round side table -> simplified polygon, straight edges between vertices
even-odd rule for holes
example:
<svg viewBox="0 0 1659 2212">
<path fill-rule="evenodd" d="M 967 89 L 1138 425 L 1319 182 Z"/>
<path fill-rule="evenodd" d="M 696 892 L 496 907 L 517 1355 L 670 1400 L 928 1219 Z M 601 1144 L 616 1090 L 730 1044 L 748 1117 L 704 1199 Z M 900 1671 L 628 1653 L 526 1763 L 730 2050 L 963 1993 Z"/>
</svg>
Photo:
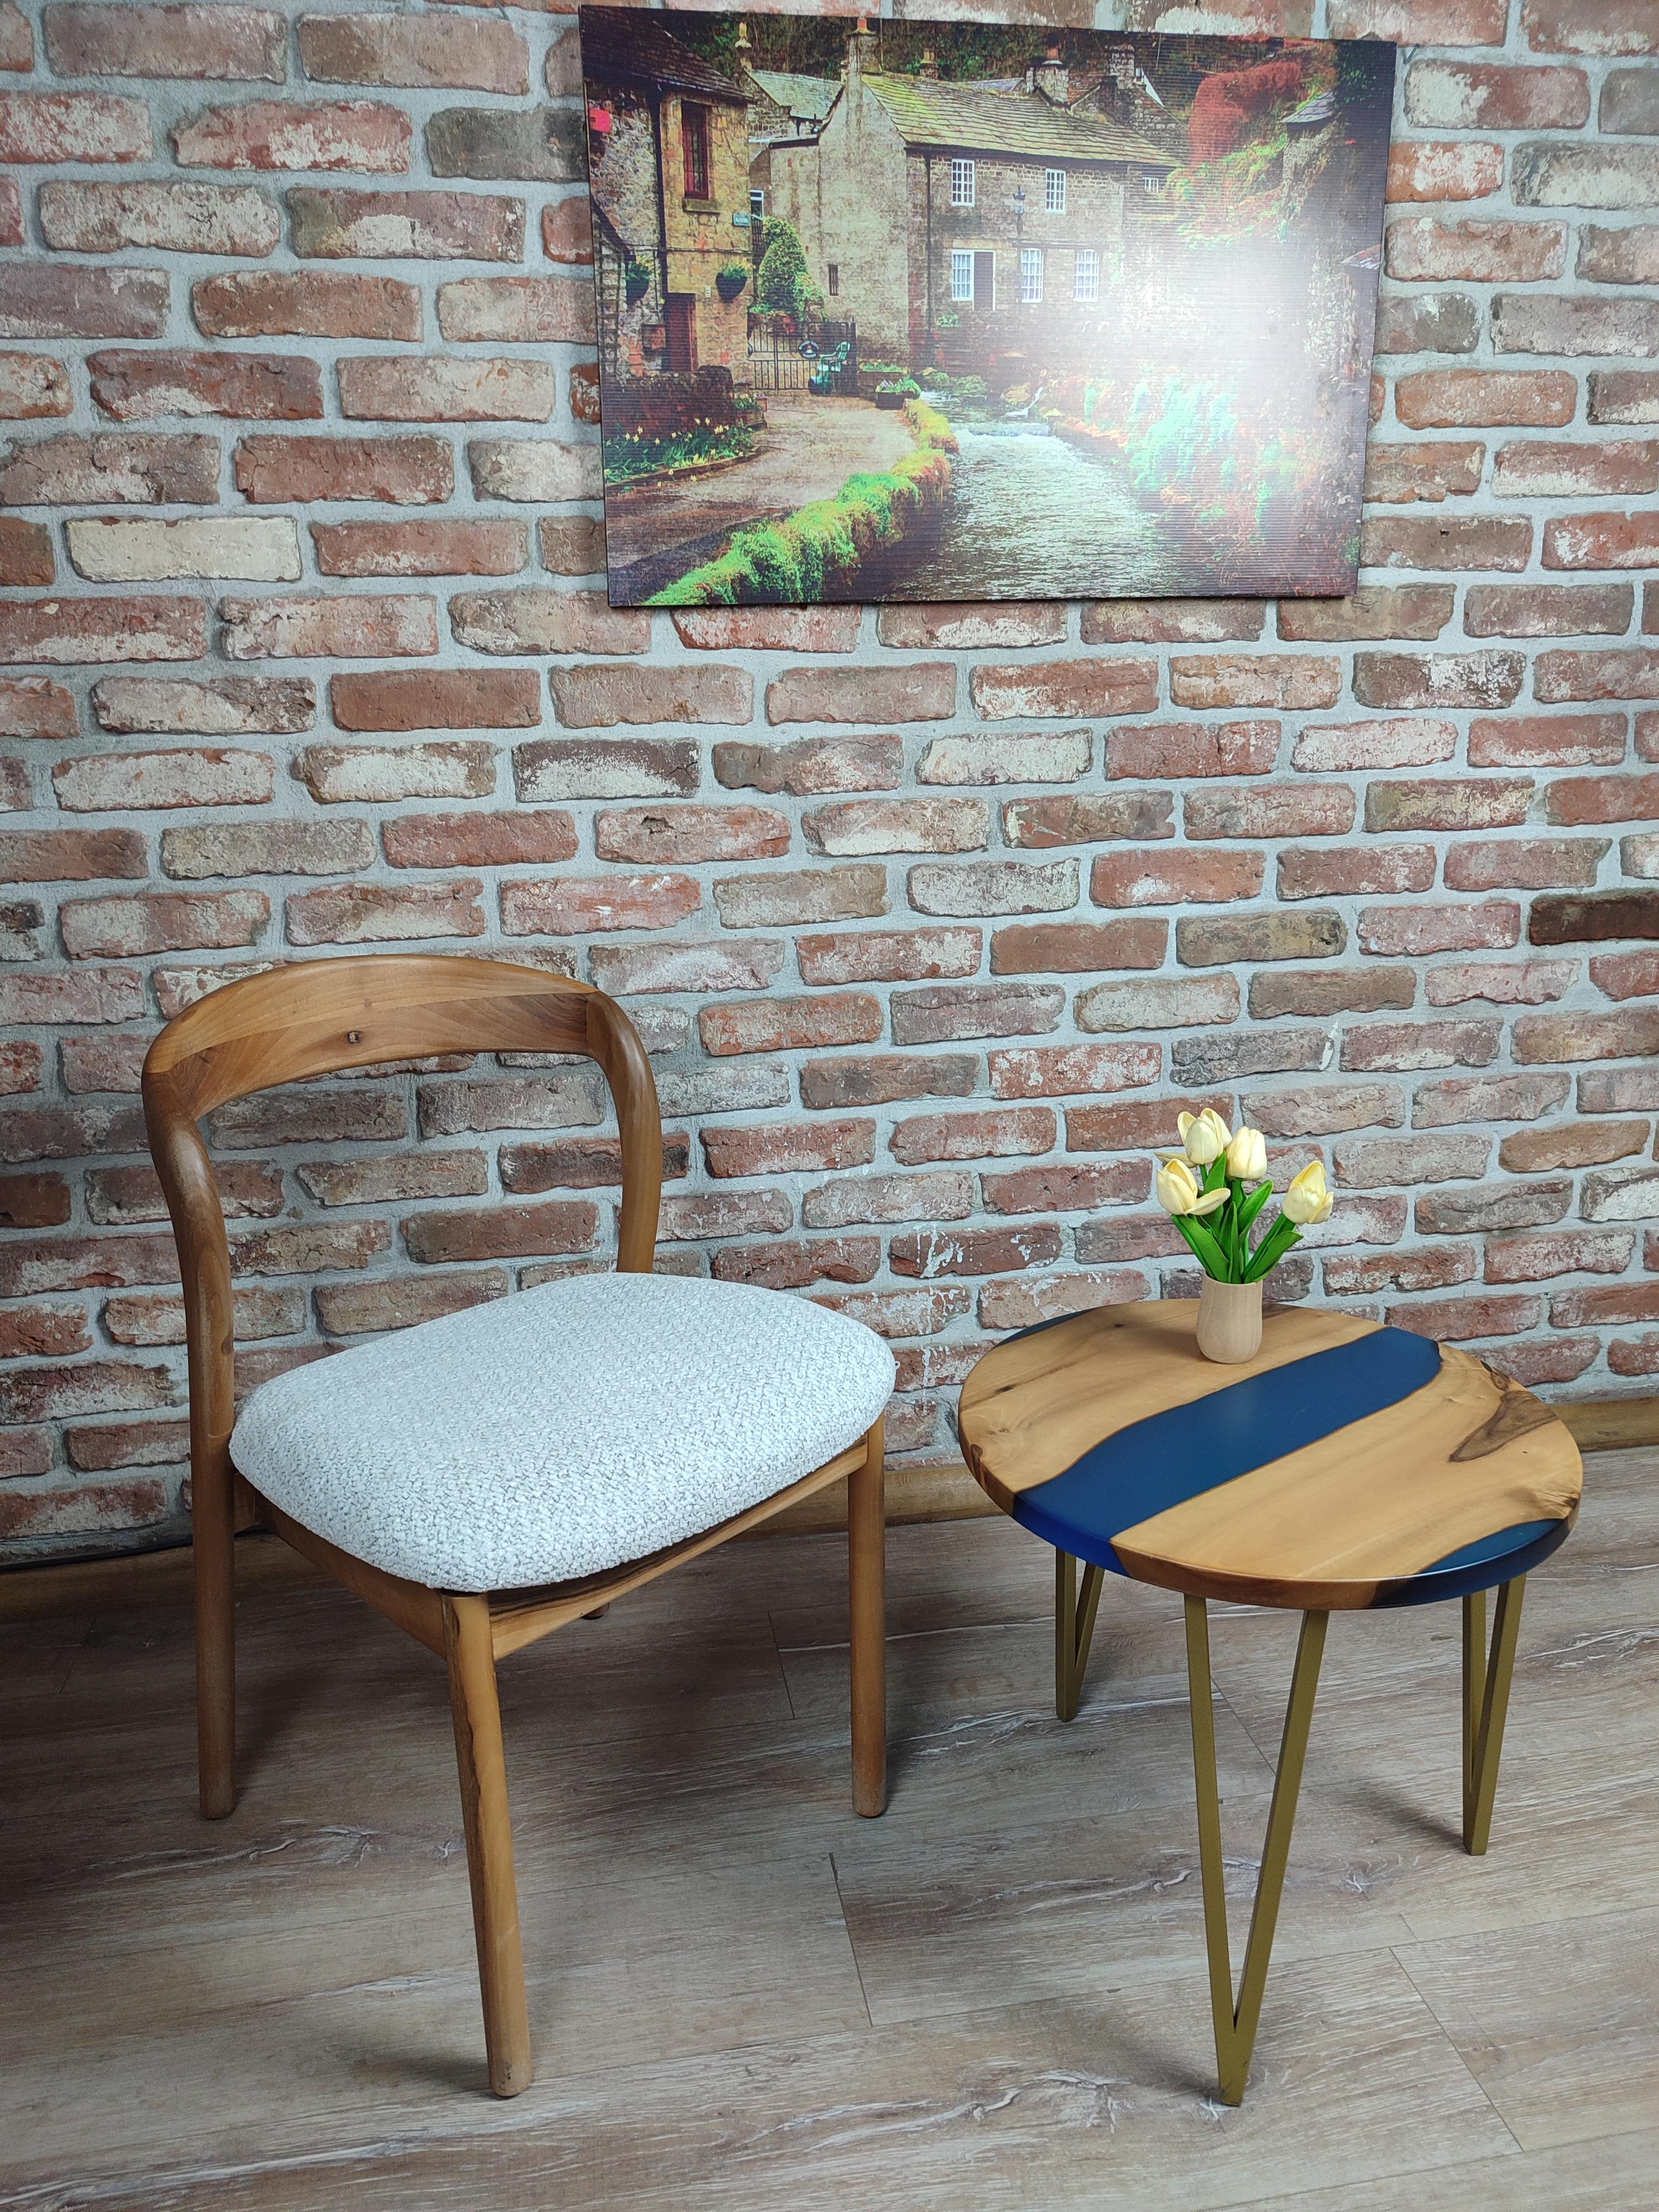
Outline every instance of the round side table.
<svg viewBox="0 0 1659 2212">
<path fill-rule="evenodd" d="M 1196 1350 L 1194 1302 L 1158 1301 L 1098 1309 L 1040 1325 L 1006 1340 L 977 1361 L 960 1392 L 960 1437 L 966 1462 L 995 1504 L 1056 1548 L 1056 1711 L 1074 1717 L 1105 1571 L 1183 1595 L 1206 1929 L 1220 2096 L 1241 2102 L 1255 2044 L 1330 1612 L 1462 1600 L 1463 1844 L 1476 1855 L 1487 1847 L 1526 1574 L 1562 1543 L 1578 1510 L 1583 1468 L 1571 1435 L 1544 1404 L 1468 1353 L 1353 1316 L 1291 1306 L 1267 1312 L 1258 1354 L 1236 1367 L 1210 1363 Z M 1300 1610 L 1302 1624 L 1242 1978 L 1235 1996 L 1229 1952 L 1210 1669 L 1208 1600 Z M 1488 1655 L 1484 1592 L 1499 1589 Z"/>
</svg>

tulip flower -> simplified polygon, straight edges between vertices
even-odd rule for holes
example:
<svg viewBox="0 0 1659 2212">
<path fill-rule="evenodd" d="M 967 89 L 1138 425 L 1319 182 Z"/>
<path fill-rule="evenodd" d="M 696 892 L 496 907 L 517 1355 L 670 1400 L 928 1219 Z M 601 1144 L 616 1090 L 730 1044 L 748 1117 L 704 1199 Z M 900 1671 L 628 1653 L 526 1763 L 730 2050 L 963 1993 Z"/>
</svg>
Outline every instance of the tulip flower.
<svg viewBox="0 0 1659 2212">
<path fill-rule="evenodd" d="M 1261 1131 L 1243 1125 L 1233 1136 L 1225 1151 L 1226 1174 L 1235 1181 L 1257 1182 L 1266 1178 L 1267 1172 L 1265 1142 Z"/>
<path fill-rule="evenodd" d="M 1184 1158 L 1178 1155 L 1170 1158 L 1158 1171 L 1154 1186 L 1158 1201 L 1170 1216 L 1200 1216 L 1214 1212 L 1229 1201 L 1226 1188 L 1204 1193 Z"/>
<path fill-rule="evenodd" d="M 1182 1111 L 1176 1119 L 1187 1159 L 1195 1165 L 1206 1167 L 1224 1152 L 1231 1138 L 1226 1121 L 1212 1109 L 1206 1108 L 1197 1117 Z"/>
<path fill-rule="evenodd" d="M 1323 1164 L 1316 1159 L 1300 1171 L 1291 1182 L 1282 1200 L 1282 1214 L 1296 1226 L 1317 1225 L 1328 1218 L 1334 1206 L 1334 1194 L 1328 1188 Z"/>
</svg>

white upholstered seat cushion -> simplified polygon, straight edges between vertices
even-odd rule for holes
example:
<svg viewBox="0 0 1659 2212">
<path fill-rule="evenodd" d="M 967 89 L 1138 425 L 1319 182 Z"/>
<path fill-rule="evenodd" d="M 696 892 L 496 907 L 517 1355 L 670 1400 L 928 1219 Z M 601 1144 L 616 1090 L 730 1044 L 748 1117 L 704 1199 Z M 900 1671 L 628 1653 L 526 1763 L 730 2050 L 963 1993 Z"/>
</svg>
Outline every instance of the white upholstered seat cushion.
<svg viewBox="0 0 1659 2212">
<path fill-rule="evenodd" d="M 856 1441 L 880 1415 L 894 1385 L 894 1361 L 884 1343 L 862 1325 L 793 1295 L 669 1275 L 607 1274 L 563 1279 L 411 1328 L 273 1378 L 252 1395 L 234 1429 L 232 1460 L 253 1486 L 306 1528 L 393 1575 L 462 1592 L 525 1586 L 596 1573 L 701 1533 L 801 1479 Z"/>
</svg>

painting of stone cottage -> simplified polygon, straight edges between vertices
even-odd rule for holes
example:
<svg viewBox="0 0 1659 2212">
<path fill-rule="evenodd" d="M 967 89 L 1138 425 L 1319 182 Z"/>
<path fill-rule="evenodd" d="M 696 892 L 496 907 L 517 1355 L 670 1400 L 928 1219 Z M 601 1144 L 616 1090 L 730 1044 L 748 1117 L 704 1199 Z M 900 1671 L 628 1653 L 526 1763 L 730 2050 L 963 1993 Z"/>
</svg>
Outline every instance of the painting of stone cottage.
<svg viewBox="0 0 1659 2212">
<path fill-rule="evenodd" d="M 1346 593 L 1354 586 L 1395 56 L 1381 43 L 1036 31 L 1026 26 L 582 7 L 580 14 L 592 202 L 610 596 L 616 605 Z"/>
</svg>

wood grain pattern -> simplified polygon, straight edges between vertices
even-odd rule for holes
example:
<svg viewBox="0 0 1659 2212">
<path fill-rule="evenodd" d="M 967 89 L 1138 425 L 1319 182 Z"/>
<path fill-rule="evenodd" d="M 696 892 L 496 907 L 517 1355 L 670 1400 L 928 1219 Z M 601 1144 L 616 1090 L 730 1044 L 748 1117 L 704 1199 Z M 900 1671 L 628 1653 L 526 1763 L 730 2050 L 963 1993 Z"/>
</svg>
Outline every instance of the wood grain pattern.
<svg viewBox="0 0 1659 2212">
<path fill-rule="evenodd" d="M 1166 1299 L 1097 1309 L 997 1346 L 977 1364 L 962 1387 L 960 1424 L 964 1459 L 989 1496 L 1006 1511 L 1018 1494 L 1062 1473 L 1095 1443 L 1140 1419 L 1375 1331 L 1377 1322 L 1310 1307 L 1279 1308 L 1269 1315 L 1261 1350 L 1249 1361 L 1223 1367 L 1206 1359 L 1195 1348 L 1196 1302 Z"/>
</svg>

